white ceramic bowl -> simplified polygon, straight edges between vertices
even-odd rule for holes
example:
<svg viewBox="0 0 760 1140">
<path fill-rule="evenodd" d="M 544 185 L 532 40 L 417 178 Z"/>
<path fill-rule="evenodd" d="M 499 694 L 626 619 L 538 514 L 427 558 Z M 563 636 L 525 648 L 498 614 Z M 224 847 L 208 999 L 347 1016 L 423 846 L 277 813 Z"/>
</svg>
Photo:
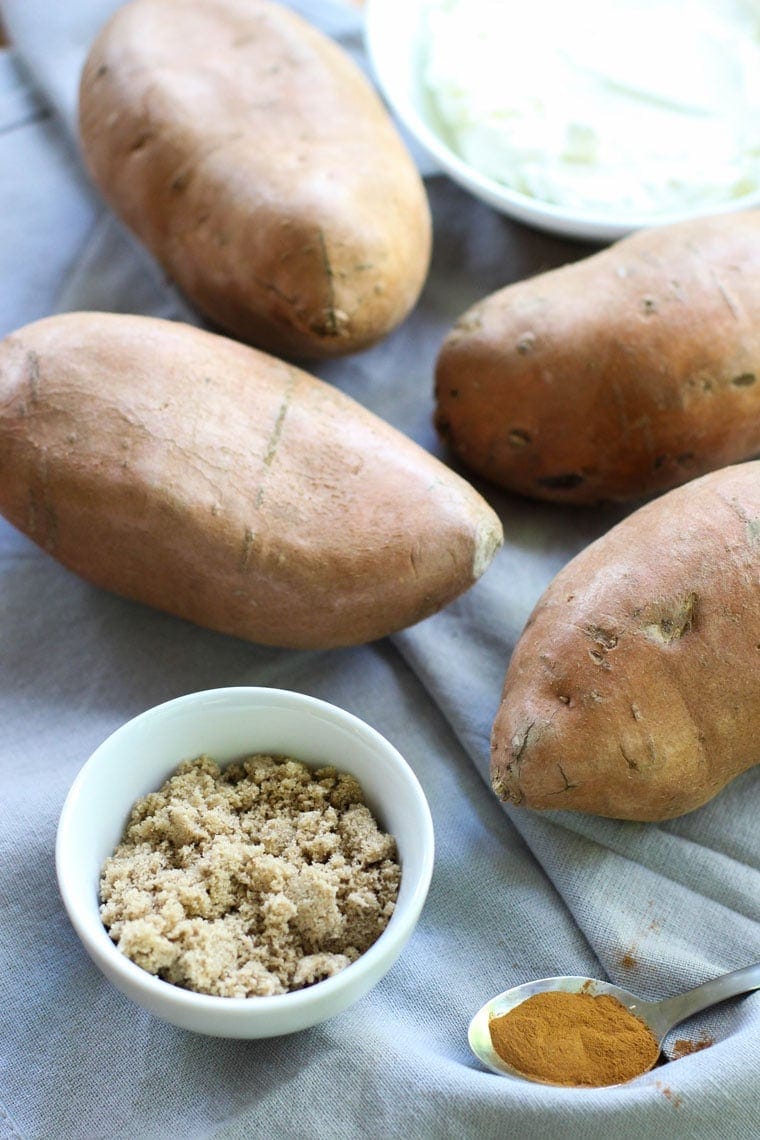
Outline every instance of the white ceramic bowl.
<svg viewBox="0 0 760 1140">
<path fill-rule="evenodd" d="M 423 15 L 425 0 L 365 0 L 365 43 L 372 71 L 385 98 L 403 126 L 438 168 L 471 193 L 501 212 L 538 229 L 577 239 L 599 242 L 614 241 L 632 231 L 654 223 L 652 218 L 630 215 L 600 215 L 591 210 L 586 211 L 549 203 L 519 192 L 479 172 L 457 155 L 446 142 L 423 86 L 422 71 L 424 40 Z M 718 206 L 709 206 L 710 214 L 760 205 L 760 194 L 753 193 Z M 705 207 L 657 215 L 656 224 L 665 224 L 708 212 Z M 515 4 L 514 34 L 519 35 L 519 4 Z"/>
<path fill-rule="evenodd" d="M 233 1038 L 272 1037 L 300 1030 L 341 1012 L 367 992 L 389 970 L 412 933 L 426 897 L 432 873 L 434 844 L 430 810 L 418 780 L 398 751 L 373 728 L 347 712 L 316 698 L 285 690 L 239 686 L 193 693 L 154 707 L 124 724 L 103 742 L 82 767 L 64 803 L 57 832 L 56 865 L 60 893 L 73 926 L 96 965 L 128 997 L 168 1022 L 200 1033 Z M 382 828 L 396 837 L 402 872 L 397 906 L 383 934 L 362 956 L 339 973 L 308 988 L 281 995 L 237 999 L 198 994 L 167 983 L 138 967 L 117 949 L 100 921 L 98 889 L 101 866 L 117 845 L 134 801 L 159 787 L 181 761 L 205 752 L 221 763 L 255 752 L 285 754 L 317 766 L 328 764 L 354 775 L 364 790 L 366 801 Z"/>
</svg>

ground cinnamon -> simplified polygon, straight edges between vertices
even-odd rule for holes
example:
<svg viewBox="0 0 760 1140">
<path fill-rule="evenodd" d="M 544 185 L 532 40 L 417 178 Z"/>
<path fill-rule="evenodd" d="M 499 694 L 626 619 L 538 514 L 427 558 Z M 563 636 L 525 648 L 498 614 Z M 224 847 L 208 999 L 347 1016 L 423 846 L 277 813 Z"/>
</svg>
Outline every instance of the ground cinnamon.
<svg viewBox="0 0 760 1140">
<path fill-rule="evenodd" d="M 556 1085 L 598 1087 L 624 1082 L 650 1069 L 659 1057 L 659 1046 L 649 1028 L 611 995 L 595 995 L 585 992 L 546 991 L 532 996 L 504 1014 L 492 1017 L 489 1026 L 493 1047 L 497 1054 L 517 1071 L 536 1080 Z"/>
<path fill-rule="evenodd" d="M 713 1039 L 704 1035 L 697 1040 L 691 1040 L 683 1038 L 678 1039 L 673 1043 L 672 1050 L 672 1059 L 677 1060 L 711 1046 L 714 1044 Z"/>
</svg>

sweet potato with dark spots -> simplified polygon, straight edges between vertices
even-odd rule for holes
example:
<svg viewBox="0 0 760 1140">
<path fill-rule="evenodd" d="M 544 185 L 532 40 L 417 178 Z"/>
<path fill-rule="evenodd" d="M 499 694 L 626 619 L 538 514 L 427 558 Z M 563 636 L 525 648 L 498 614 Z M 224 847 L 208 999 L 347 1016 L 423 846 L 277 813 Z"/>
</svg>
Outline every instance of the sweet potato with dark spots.
<svg viewBox="0 0 760 1140">
<path fill-rule="evenodd" d="M 512 655 L 492 736 L 492 784 L 500 798 L 530 808 L 580 811 L 631 820 L 660 820 L 687 813 L 713 798 L 733 777 L 760 762 L 760 460 L 708 474 L 645 505 L 584 550 L 559 572 L 539 601 Z"/>
<path fill-rule="evenodd" d="M 465 314 L 444 341 L 436 367 L 437 425 L 453 450 L 469 469 L 508 489 L 533 498 L 579 504 L 638 499 L 662 492 L 710 471 L 760 453 L 760 210 L 702 219 L 641 231 L 586 259 L 503 288 L 480 301 Z"/>
</svg>

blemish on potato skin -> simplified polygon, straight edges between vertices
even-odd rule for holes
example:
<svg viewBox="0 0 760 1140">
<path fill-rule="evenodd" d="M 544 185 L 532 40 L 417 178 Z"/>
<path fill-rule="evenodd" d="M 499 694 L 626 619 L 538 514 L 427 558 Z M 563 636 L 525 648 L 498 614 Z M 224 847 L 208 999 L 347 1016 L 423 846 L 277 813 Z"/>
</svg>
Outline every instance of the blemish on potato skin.
<svg viewBox="0 0 760 1140">
<path fill-rule="evenodd" d="M 249 565 L 254 544 L 254 533 L 250 528 L 246 528 L 244 533 L 241 551 L 240 564 L 240 569 L 245 571 Z"/>
<path fill-rule="evenodd" d="M 700 392 L 704 394 L 713 394 L 720 385 L 712 376 L 708 376 L 696 374 L 684 378 L 682 389 L 682 404 L 685 406 L 694 392 Z"/>
<path fill-rule="evenodd" d="M 192 171 L 182 171 L 170 182 L 170 190 L 176 194 L 183 193 L 188 187 L 192 179 L 193 173 Z"/>
<path fill-rule="evenodd" d="M 38 402 L 39 395 L 40 363 L 38 354 L 32 350 L 28 350 L 26 354 L 26 362 L 28 382 L 29 400 L 31 407 L 35 407 Z"/>
<path fill-rule="evenodd" d="M 511 770 L 513 764 L 519 766 L 527 747 L 530 733 L 535 726 L 535 722 L 530 722 L 521 738 L 519 733 L 514 735 L 511 742 L 512 754 L 512 761 L 509 766 Z"/>
<path fill-rule="evenodd" d="M 522 792 L 519 788 L 513 789 L 505 783 L 502 777 L 498 774 L 493 774 L 491 781 L 492 789 L 499 800 L 503 802 L 510 802 L 516 805 L 520 804 L 524 797 Z"/>
<path fill-rule="evenodd" d="M 639 766 L 635 760 L 627 754 L 622 745 L 619 745 L 619 750 L 629 770 L 634 771 L 639 771 Z"/>
<path fill-rule="evenodd" d="M 606 650 L 611 650 L 617 647 L 618 643 L 618 638 L 615 633 L 598 625 L 591 624 L 584 627 L 583 632 L 596 643 L 601 646 Z"/>
<path fill-rule="evenodd" d="M 651 620 L 642 625 L 642 631 L 650 640 L 662 644 L 669 644 L 680 639 L 686 633 L 693 628 L 696 616 L 698 598 L 696 593 L 692 592 L 680 601 L 668 607 L 662 606 L 661 611 Z"/>
<path fill-rule="evenodd" d="M 154 133 L 148 130 L 145 130 L 135 137 L 135 138 L 128 148 L 128 154 L 136 154 L 143 150 L 154 138 Z"/>
<path fill-rule="evenodd" d="M 584 476 L 578 473 L 566 473 L 558 475 L 538 477 L 535 481 L 537 485 L 548 489 L 569 490 L 573 489 L 581 485 L 585 482 Z"/>
<path fill-rule="evenodd" d="M 674 297 L 680 302 L 683 303 L 687 301 L 687 295 L 681 284 L 678 280 L 673 279 L 669 281 L 669 288 Z"/>
<path fill-rule="evenodd" d="M 324 230 L 320 227 L 317 231 L 318 246 L 321 263 L 327 284 L 328 295 L 327 304 L 320 318 L 311 324 L 312 331 L 327 337 L 337 337 L 346 331 L 349 323 L 349 318 L 347 314 L 335 307 L 335 276 L 331 262 Z"/>
<path fill-rule="evenodd" d="M 516 351 L 521 355 L 527 355 L 534 349 L 536 341 L 536 336 L 532 331 L 528 331 L 520 336 L 520 337 L 516 343 Z"/>
<path fill-rule="evenodd" d="M 296 372 L 290 372 L 275 420 L 262 460 L 262 481 L 257 492 L 255 502 L 256 509 L 260 508 L 263 502 L 265 485 L 267 473 L 273 463 L 278 450 L 286 417 L 298 381 Z"/>
<path fill-rule="evenodd" d="M 717 276 L 715 270 L 711 267 L 710 273 L 716 288 L 727 308 L 735 320 L 740 320 L 741 316 L 741 310 L 739 304 L 731 295 L 722 281 Z"/>
<path fill-rule="evenodd" d="M 733 387 L 740 388 L 744 388 L 749 387 L 755 384 L 756 380 L 755 374 L 749 372 L 745 372 L 733 378 L 730 383 Z"/>
<path fill-rule="evenodd" d="M 251 280 L 264 290 L 272 293 L 281 300 L 288 306 L 293 307 L 296 305 L 296 298 L 285 293 L 273 282 L 251 274 Z M 229 239 L 225 238 L 223 243 L 220 240 L 219 244 L 227 244 Z"/>
<path fill-rule="evenodd" d="M 482 317 L 478 311 L 472 311 L 465 314 L 457 320 L 453 330 L 454 334 L 465 335 L 469 333 L 478 331 L 482 326 Z"/>
<path fill-rule="evenodd" d="M 575 789 L 579 786 L 577 783 L 573 783 L 568 779 L 567 775 L 561 765 L 558 762 L 556 766 L 559 771 L 563 780 L 563 787 L 547 793 L 549 795 L 561 795 Z"/>
<path fill-rule="evenodd" d="M 510 446 L 516 450 L 520 450 L 528 446 L 532 442 L 532 438 L 528 432 L 520 429 L 513 429 L 508 434 L 507 439 Z"/>
<path fill-rule="evenodd" d="M 251 32 L 238 36 L 231 41 L 232 48 L 237 50 L 244 48 L 260 39 L 259 33 L 257 32 Z M 268 69 L 270 75 L 278 73 L 280 69 L 279 65 L 274 65 Z"/>
<path fill-rule="evenodd" d="M 667 454 L 660 454 L 655 456 L 653 463 L 653 470 L 660 470 L 664 467 L 669 466 L 679 468 L 688 468 L 693 467 L 696 461 L 696 455 L 692 452 L 685 452 L 675 456 L 671 456 Z"/>
</svg>

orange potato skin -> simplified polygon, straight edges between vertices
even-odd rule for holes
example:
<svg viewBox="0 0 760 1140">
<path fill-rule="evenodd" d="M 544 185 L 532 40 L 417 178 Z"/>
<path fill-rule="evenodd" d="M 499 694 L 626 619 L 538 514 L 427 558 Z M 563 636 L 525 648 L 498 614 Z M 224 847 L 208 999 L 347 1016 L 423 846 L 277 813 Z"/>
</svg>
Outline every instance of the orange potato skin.
<svg viewBox="0 0 760 1140">
<path fill-rule="evenodd" d="M 93 179 L 114 210 L 141 239 L 192 303 L 221 328 L 263 349 L 295 359 L 318 359 L 356 351 L 380 339 L 403 319 L 415 303 L 427 273 L 431 239 L 430 213 L 422 181 L 379 98 L 345 51 L 290 10 L 267 0 L 133 0 L 115 13 L 93 45 L 84 68 L 80 88 L 80 132 L 83 155 Z"/>
<path fill-rule="evenodd" d="M 488 296 L 466 312 L 444 342 L 436 365 L 437 425 L 455 453 L 469 469 L 510 490 L 534 498 L 576 504 L 633 500 L 658 494 L 708 471 L 757 455 L 760 445 L 760 210 L 712 217 L 641 231 L 588 258 L 507 287 Z"/>
<path fill-rule="evenodd" d="M 580 811 L 628 820 L 653 821 L 685 814 L 710 800 L 733 778 L 760 761 L 760 461 L 753 461 L 706 475 L 641 507 L 578 555 L 559 572 L 535 607 L 510 661 L 492 734 L 491 777 L 499 798 L 528 808 Z"/>
<path fill-rule="evenodd" d="M 144 317 L 80 313 L 47 318 L 21 329 L 0 342 L 0 513 L 64 565 L 94 584 L 216 630 L 266 644 L 297 648 L 326 648 L 369 641 L 420 620 L 450 602 L 483 572 L 503 538 L 497 516 L 471 486 L 408 438 L 333 387 L 288 364 L 232 340 L 182 324 Z"/>
</svg>

